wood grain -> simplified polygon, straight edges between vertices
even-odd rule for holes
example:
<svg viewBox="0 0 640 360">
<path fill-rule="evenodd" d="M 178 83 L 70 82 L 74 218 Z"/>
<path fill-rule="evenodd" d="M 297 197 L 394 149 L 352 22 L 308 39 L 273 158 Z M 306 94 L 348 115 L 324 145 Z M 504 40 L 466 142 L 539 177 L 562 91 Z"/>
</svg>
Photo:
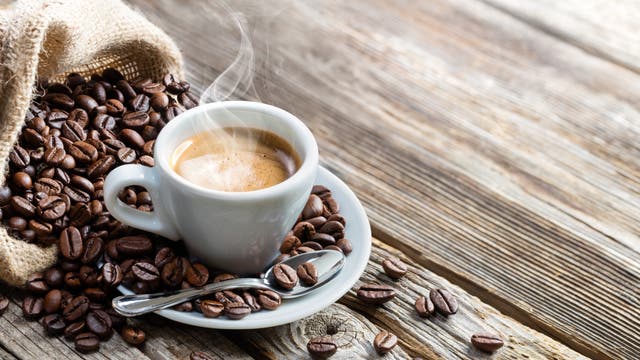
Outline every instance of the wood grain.
<svg viewBox="0 0 640 360">
<path fill-rule="evenodd" d="M 296 2 L 286 6 L 251 32 L 259 63 L 254 84 L 260 100 L 286 108 L 306 121 L 318 138 L 323 163 L 345 180 L 363 200 L 378 235 L 386 242 L 398 247 L 420 264 L 434 270 L 513 317 L 564 342 L 586 355 L 603 358 L 633 357 L 638 351 L 640 259 L 639 135 L 638 97 L 640 81 L 635 73 L 584 51 L 481 2 L 466 0 L 422 2 Z M 188 74 L 201 89 L 232 62 L 240 38 L 232 22 L 167 0 L 153 3 L 134 2 L 175 39 L 187 58 Z M 196 36 L 183 25 L 186 21 L 206 36 Z M 240 92 L 239 98 L 256 98 L 252 92 Z"/>
</svg>

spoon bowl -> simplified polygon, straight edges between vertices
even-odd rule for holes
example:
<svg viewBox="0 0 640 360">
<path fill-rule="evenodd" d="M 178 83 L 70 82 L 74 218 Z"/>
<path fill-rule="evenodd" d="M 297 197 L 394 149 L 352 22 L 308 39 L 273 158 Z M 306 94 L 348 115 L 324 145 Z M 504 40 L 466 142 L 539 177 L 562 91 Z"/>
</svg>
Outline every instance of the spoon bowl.
<svg viewBox="0 0 640 360">
<path fill-rule="evenodd" d="M 113 299 L 112 304 L 115 311 L 126 317 L 134 317 L 163 309 L 210 294 L 220 291 L 242 288 L 254 288 L 274 291 L 284 299 L 295 298 L 309 294 L 326 284 L 341 270 L 344 265 L 345 257 L 341 252 L 332 250 L 322 250 L 301 254 L 291 257 L 281 262 L 295 269 L 302 263 L 311 262 L 316 266 L 318 274 L 318 282 L 312 286 L 305 286 L 300 282 L 290 290 L 285 290 L 278 286 L 273 273 L 274 266 L 270 267 L 261 278 L 240 278 L 209 284 L 199 288 L 179 290 L 178 291 L 149 294 L 129 295 L 120 296 Z"/>
</svg>

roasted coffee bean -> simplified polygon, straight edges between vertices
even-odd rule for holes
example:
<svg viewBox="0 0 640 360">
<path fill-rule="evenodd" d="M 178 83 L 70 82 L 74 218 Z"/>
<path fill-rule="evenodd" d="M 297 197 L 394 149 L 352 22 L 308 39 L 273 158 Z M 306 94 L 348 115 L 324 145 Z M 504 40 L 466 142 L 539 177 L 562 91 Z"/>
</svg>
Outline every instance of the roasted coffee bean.
<svg viewBox="0 0 640 360">
<path fill-rule="evenodd" d="M 118 286 L 122 282 L 123 276 L 123 272 L 118 264 L 109 263 L 105 263 L 102 268 L 102 280 L 107 286 L 114 287 Z"/>
<path fill-rule="evenodd" d="M 156 139 L 159 133 L 158 129 L 155 127 L 147 125 L 142 130 L 141 134 L 144 140 L 147 141 Z"/>
<path fill-rule="evenodd" d="M 66 155 L 66 154 L 65 150 L 61 147 L 51 147 L 44 152 L 44 157 L 43 159 L 47 165 L 53 166 L 57 166 L 62 163 Z"/>
<path fill-rule="evenodd" d="M 64 279 L 65 283 L 66 286 L 71 289 L 75 289 L 81 287 L 82 285 L 81 279 L 79 274 L 76 272 L 67 272 Z"/>
<path fill-rule="evenodd" d="M 225 305 L 225 314 L 229 319 L 236 320 L 242 319 L 251 313 L 251 309 L 248 305 L 243 302 L 227 302 Z"/>
<path fill-rule="evenodd" d="M 288 254 L 281 254 L 274 260 L 273 264 L 276 264 L 281 262 L 289 258 L 291 256 Z"/>
<path fill-rule="evenodd" d="M 312 241 L 318 243 L 323 247 L 336 244 L 336 241 L 334 237 L 328 234 L 324 233 L 315 233 L 311 238 Z"/>
<path fill-rule="evenodd" d="M 129 344 L 136 346 L 140 345 L 146 340 L 146 336 L 144 332 L 139 328 L 131 326 L 124 326 L 121 332 L 122 338 Z"/>
<path fill-rule="evenodd" d="M 160 275 L 158 269 L 152 264 L 144 262 L 139 262 L 132 265 L 131 269 L 135 277 L 141 281 L 146 281 L 148 282 L 158 280 Z"/>
<path fill-rule="evenodd" d="M 144 154 L 148 155 L 152 155 L 153 154 L 154 148 L 155 140 L 150 140 L 145 143 L 142 150 Z"/>
<path fill-rule="evenodd" d="M 198 105 L 199 99 L 187 91 L 182 93 L 178 95 L 178 99 L 181 105 L 183 105 L 186 109 L 190 109 L 195 107 Z"/>
<path fill-rule="evenodd" d="M 32 180 L 30 176 L 25 172 L 22 171 L 14 173 L 13 178 L 13 183 L 17 188 L 24 189 L 31 189 L 33 186 Z"/>
<path fill-rule="evenodd" d="M 434 304 L 437 311 L 441 314 L 447 316 L 451 315 L 456 313 L 458 309 L 458 304 L 456 299 L 448 290 L 444 289 L 432 289 L 429 295 L 431 300 Z"/>
<path fill-rule="evenodd" d="M 98 286 L 99 280 L 99 274 L 96 268 L 92 266 L 86 265 L 82 265 L 79 271 L 79 276 L 82 283 L 85 287 L 93 287 Z"/>
<path fill-rule="evenodd" d="M 304 246 L 301 246 L 294 250 L 295 251 L 297 255 L 298 254 L 306 253 L 316 251 L 312 248 Z"/>
<path fill-rule="evenodd" d="M 96 335 L 91 332 L 85 332 L 77 335 L 74 340 L 75 349 L 80 352 L 85 353 L 96 351 L 100 348 L 100 341 L 97 335 Z"/>
<path fill-rule="evenodd" d="M 9 159 L 12 165 L 16 166 L 18 168 L 23 168 L 27 166 L 31 161 L 30 157 L 29 152 L 20 146 L 16 145 L 12 149 L 9 155 Z"/>
<path fill-rule="evenodd" d="M 211 318 L 215 318 L 223 314 L 224 310 L 224 304 L 218 301 L 214 300 L 207 299 L 201 301 L 200 306 L 201 311 L 205 317 Z"/>
<path fill-rule="evenodd" d="M 209 278 L 209 273 L 206 267 L 202 264 L 198 263 L 195 263 L 187 268 L 185 276 L 186 281 L 193 286 L 198 287 L 205 285 Z"/>
<path fill-rule="evenodd" d="M 383 355 L 389 352 L 397 345 L 398 339 L 395 335 L 385 330 L 384 330 L 376 335 L 373 342 L 374 348 L 378 354 Z"/>
<path fill-rule="evenodd" d="M 140 129 L 149 123 L 149 116 L 146 112 L 140 111 L 134 111 L 136 112 L 131 112 L 124 115 L 122 119 L 122 123 L 127 127 L 131 128 Z"/>
<path fill-rule="evenodd" d="M 106 95 L 106 90 L 104 86 L 100 83 L 99 82 L 94 84 L 91 90 L 91 96 L 96 100 L 98 104 L 104 104 L 106 100 L 107 96 Z"/>
<path fill-rule="evenodd" d="M 302 282 L 308 286 L 312 286 L 316 284 L 318 279 L 318 275 L 316 266 L 310 262 L 305 262 L 307 263 L 300 264 L 297 269 L 297 275 Z"/>
<path fill-rule="evenodd" d="M 168 247 L 164 247 L 159 250 L 156 254 L 154 259 L 154 263 L 158 269 L 162 269 L 164 265 L 170 262 L 175 259 L 175 254 L 172 249 Z"/>
<path fill-rule="evenodd" d="M 126 146 L 122 141 L 115 139 L 105 139 L 103 143 L 105 147 L 107 154 L 112 155 L 117 155 L 118 151 Z"/>
<path fill-rule="evenodd" d="M 151 205 L 152 203 L 151 197 L 149 193 L 145 191 L 144 191 L 137 193 L 137 200 L 136 204 L 139 206 L 146 205 Z"/>
<path fill-rule="evenodd" d="M 31 292 L 37 294 L 43 294 L 49 291 L 49 287 L 45 280 L 43 272 L 36 272 L 28 276 L 26 284 L 27 289 Z"/>
<path fill-rule="evenodd" d="M 86 134 L 81 124 L 75 121 L 68 120 L 62 124 L 61 131 L 63 136 L 73 142 L 78 141 L 82 141 L 86 140 Z"/>
<path fill-rule="evenodd" d="M 331 190 L 326 187 L 322 185 L 314 185 L 312 188 L 311 193 L 316 195 L 320 197 L 322 199 L 324 199 L 331 196 Z"/>
<path fill-rule="evenodd" d="M 318 228 L 318 232 L 323 233 L 330 234 L 334 234 L 338 232 L 344 232 L 344 225 L 341 223 L 337 221 L 327 221 L 319 230 Z"/>
<path fill-rule="evenodd" d="M 90 114 L 99 106 L 98 102 L 93 98 L 91 96 L 85 95 L 79 95 L 76 97 L 77 103 L 77 105 Z"/>
<path fill-rule="evenodd" d="M 44 278 L 47 284 L 51 287 L 58 288 L 62 286 L 64 282 L 64 273 L 60 268 L 56 267 L 52 267 L 50 268 L 44 272 Z"/>
<path fill-rule="evenodd" d="M 149 238 L 145 236 L 128 236 L 117 239 L 116 247 L 119 253 L 128 256 L 140 256 L 150 252 L 153 248 L 153 244 Z M 182 269 L 179 270 L 182 272 Z"/>
<path fill-rule="evenodd" d="M 315 229 L 318 229 L 327 222 L 327 219 L 324 217 L 322 216 L 318 216 L 305 220 L 310 223 L 314 226 Z"/>
<path fill-rule="evenodd" d="M 309 241 L 316 232 L 314 226 L 308 222 L 303 221 L 296 224 L 293 229 L 293 235 L 297 237 L 302 242 Z"/>
<path fill-rule="evenodd" d="M 69 154 L 74 157 L 75 160 L 80 163 L 87 164 L 94 162 L 98 157 L 98 152 L 96 148 L 90 144 L 84 141 L 76 141 L 68 147 Z"/>
<path fill-rule="evenodd" d="M 191 353 L 189 359 L 192 360 L 214 360 L 214 358 L 210 355 L 202 351 L 195 351 Z"/>
<path fill-rule="evenodd" d="M 504 344 L 503 340 L 499 336 L 491 334 L 485 333 L 475 334 L 471 336 L 471 342 L 475 348 L 490 353 L 494 352 L 503 346 Z"/>
<path fill-rule="evenodd" d="M 0 295 L 0 316 L 2 316 L 9 306 L 9 298 L 5 297 L 7 296 Z"/>
<path fill-rule="evenodd" d="M 57 195 L 61 192 L 63 187 L 60 181 L 49 178 L 39 178 L 34 184 L 35 191 L 39 192 L 43 192 L 48 195 L 52 196 L 53 195 Z"/>
<path fill-rule="evenodd" d="M 127 164 L 132 163 L 135 161 L 137 156 L 135 150 L 132 149 L 128 147 L 120 148 L 117 152 L 117 156 L 119 160 L 123 163 Z"/>
<path fill-rule="evenodd" d="M 72 176 L 71 177 L 71 185 L 75 187 L 75 188 L 83 191 L 89 194 L 92 194 L 95 190 L 94 186 L 92 182 L 86 178 L 78 175 L 74 175 Z"/>
<path fill-rule="evenodd" d="M 303 219 L 310 219 L 316 217 L 321 216 L 323 211 L 323 204 L 322 200 L 317 195 L 311 194 L 302 212 Z"/>
<path fill-rule="evenodd" d="M 183 263 L 180 258 L 176 257 L 171 261 L 163 266 L 161 273 L 161 279 L 163 283 L 167 286 L 171 288 L 175 288 L 179 286 L 183 279 Z M 120 251 L 120 248 L 117 249 Z"/>
<path fill-rule="evenodd" d="M 214 295 L 217 301 L 218 301 L 224 304 L 234 302 L 244 302 L 243 298 L 241 296 L 230 290 L 223 290 L 225 291 L 220 291 L 215 293 Z"/>
<path fill-rule="evenodd" d="M 52 130 L 50 134 L 45 136 L 44 139 L 44 143 L 45 149 L 62 148 L 63 148 L 68 145 L 69 139 L 63 138 L 60 137 L 54 134 L 54 131 L 60 131 L 58 130 Z M 43 158 L 44 161 L 47 158 Z"/>
<path fill-rule="evenodd" d="M 47 114 L 46 118 L 46 122 L 50 128 L 55 129 L 60 129 L 62 125 L 68 118 L 68 113 L 64 111 L 58 110 L 53 110 Z M 42 146 L 43 140 L 41 137 L 41 141 L 38 146 Z M 23 137 L 27 131 L 26 129 L 23 133 Z"/>
<path fill-rule="evenodd" d="M 430 297 L 420 296 L 416 300 L 414 306 L 419 316 L 425 318 L 431 316 L 435 311 L 435 307 Z"/>
<path fill-rule="evenodd" d="M 121 81 L 125 79 L 122 73 L 117 70 L 113 68 L 105 68 L 102 73 L 102 77 L 107 81 L 112 84 L 116 84 Z"/>
<path fill-rule="evenodd" d="M 85 321 L 79 321 L 69 324 L 64 330 L 64 336 L 67 340 L 71 340 L 73 339 L 79 334 L 85 331 L 86 327 L 85 325 Z"/>
<path fill-rule="evenodd" d="M 64 158 L 60 164 L 60 167 L 63 169 L 70 170 L 75 168 L 76 167 L 76 163 L 74 158 L 71 155 L 67 154 L 66 154 Z"/>
<path fill-rule="evenodd" d="M 87 264 L 94 263 L 102 254 L 104 246 L 104 243 L 102 239 L 98 237 L 92 237 L 87 239 L 84 246 L 84 251 L 80 259 L 83 264 Z"/>
<path fill-rule="evenodd" d="M 324 250 L 333 250 L 338 251 L 342 253 L 342 249 L 335 245 L 329 245 L 324 248 Z"/>
<path fill-rule="evenodd" d="M 75 122 L 80 125 L 83 129 L 88 125 L 89 119 L 88 113 L 84 110 L 79 108 L 75 108 L 77 109 L 72 110 L 68 115 L 67 121 L 71 121 Z"/>
<path fill-rule="evenodd" d="M 251 310 L 251 312 L 256 312 L 261 310 L 261 306 L 255 296 L 248 291 L 243 291 L 241 296 L 242 296 L 244 303 L 248 305 Z"/>
<path fill-rule="evenodd" d="M 91 220 L 92 216 L 91 211 L 89 207 L 86 203 L 77 203 L 70 207 L 69 214 L 69 224 L 73 226 L 80 227 L 84 226 Z"/>
<path fill-rule="evenodd" d="M 308 241 L 306 242 L 301 244 L 301 247 L 311 248 L 312 250 L 317 251 L 322 250 L 323 248 L 323 247 L 320 243 L 313 241 Z"/>
<path fill-rule="evenodd" d="M 232 274 L 226 273 L 222 273 L 217 275 L 213 278 L 213 282 L 215 283 L 233 279 L 237 278 L 237 276 Z"/>
<path fill-rule="evenodd" d="M 40 318 L 42 316 L 44 308 L 43 305 L 43 299 L 38 297 L 28 296 L 23 299 L 22 306 L 22 311 L 23 315 L 26 319 L 33 320 Z"/>
<path fill-rule="evenodd" d="M 98 130 L 112 130 L 117 127 L 116 126 L 116 122 L 115 118 L 107 114 L 99 114 L 93 119 L 92 123 L 93 127 Z"/>
<path fill-rule="evenodd" d="M 341 249 L 344 254 L 347 255 L 352 252 L 352 246 L 350 242 L 350 241 L 345 238 L 344 238 L 337 240 L 336 245 L 337 246 Z"/>
<path fill-rule="evenodd" d="M 172 120 L 181 113 L 184 112 L 178 106 L 174 106 L 170 105 L 163 112 L 162 110 L 162 115 L 164 119 L 168 122 Z"/>
<path fill-rule="evenodd" d="M 110 155 L 107 155 L 90 164 L 87 168 L 87 175 L 91 178 L 96 178 L 102 176 L 108 172 L 115 165 L 116 161 L 114 157 Z"/>
<path fill-rule="evenodd" d="M 157 93 L 160 93 L 165 91 L 165 87 L 163 84 L 159 83 L 155 83 L 151 82 L 153 83 L 147 83 L 143 85 L 141 89 L 146 95 L 151 96 Z"/>
<path fill-rule="evenodd" d="M 292 235 L 287 235 L 289 236 L 286 236 L 280 247 L 280 252 L 283 253 L 288 253 L 292 250 L 300 246 L 301 246 L 301 242 L 296 236 Z"/>
<path fill-rule="evenodd" d="M 130 146 L 135 148 L 140 149 L 144 146 L 145 141 L 139 133 L 134 130 L 130 129 L 124 129 L 118 134 L 119 139 Z"/>
<path fill-rule="evenodd" d="M 87 314 L 85 321 L 87 329 L 95 334 L 100 338 L 105 339 L 111 335 L 112 331 L 112 325 L 110 316 L 106 312 L 99 310 L 95 310 L 97 311 L 92 311 Z"/>
<path fill-rule="evenodd" d="M 406 264 L 405 264 L 399 259 L 395 257 L 387 257 L 382 263 L 383 268 L 386 274 L 390 277 L 394 279 L 399 279 L 407 273 L 408 269 Z"/>
<path fill-rule="evenodd" d="M 50 104 L 51 108 L 56 108 L 64 110 L 71 110 L 75 104 L 74 100 L 68 95 L 61 93 L 46 93 L 42 98 L 42 100 Z"/>
<path fill-rule="evenodd" d="M 281 263 L 275 265 L 273 269 L 273 275 L 278 285 L 285 289 L 293 289 L 297 285 L 298 281 L 298 276 L 296 270 L 285 264 Z"/>
<path fill-rule="evenodd" d="M 122 102 L 118 99 L 113 98 L 113 99 L 107 99 L 105 105 L 107 109 L 107 114 L 114 116 L 120 117 L 124 112 L 125 108 Z"/>
<path fill-rule="evenodd" d="M 26 229 L 27 227 L 27 220 L 21 217 L 18 217 L 14 216 L 9 219 L 7 223 L 8 227 L 14 230 L 18 231 L 22 231 Z"/>
<path fill-rule="evenodd" d="M 334 355 L 337 351 L 337 344 L 332 340 L 331 336 L 327 335 L 316 337 L 309 340 L 307 344 L 307 350 L 312 357 L 321 359 L 325 359 L 330 357 Z"/>
<path fill-rule="evenodd" d="M 53 289 L 48 292 L 45 296 L 43 302 L 43 308 L 45 313 L 49 314 L 53 313 L 57 313 L 61 309 L 62 297 L 62 292 L 58 289 Z"/>
<path fill-rule="evenodd" d="M 155 163 L 153 158 L 151 156 L 145 155 L 143 155 L 138 159 L 138 163 L 145 166 L 152 167 L 153 167 Z"/>
<path fill-rule="evenodd" d="M 365 284 L 360 287 L 357 291 L 357 295 L 360 300 L 366 303 L 375 304 L 381 304 L 391 300 L 395 297 L 395 290 L 391 287 L 386 285 L 376 284 Z"/>
<path fill-rule="evenodd" d="M 61 93 L 70 96 L 72 95 L 72 91 L 68 86 L 61 83 L 51 83 L 47 88 L 47 93 Z"/>
<path fill-rule="evenodd" d="M 8 205 L 12 196 L 12 192 L 10 188 L 9 187 L 5 185 L 6 186 L 0 186 L 0 206 L 3 206 Z"/>
<path fill-rule="evenodd" d="M 184 312 L 189 312 L 193 311 L 193 304 L 190 302 L 185 302 L 180 304 L 179 304 L 172 307 L 173 310 Z"/>
<path fill-rule="evenodd" d="M 65 329 L 66 325 L 61 315 L 57 314 L 51 314 L 43 317 L 43 326 L 48 334 L 53 335 L 57 335 L 63 333 L 64 329 Z"/>
<path fill-rule="evenodd" d="M 49 196 L 38 202 L 37 213 L 45 220 L 50 221 L 55 220 L 65 215 L 66 208 L 66 204 L 60 197 L 56 196 Z"/>
<path fill-rule="evenodd" d="M 87 313 L 89 306 L 89 299 L 85 296 L 81 295 L 72 299 L 64 308 L 62 314 L 64 319 L 67 323 L 74 322 L 82 317 Z"/>
<path fill-rule="evenodd" d="M 29 128 L 26 129 L 22 131 L 22 138 L 26 144 L 34 148 L 40 147 L 44 145 L 44 138 L 41 134 L 34 130 Z"/>
<path fill-rule="evenodd" d="M 62 191 L 62 193 L 68 196 L 71 201 L 76 202 L 80 202 L 85 203 L 91 200 L 91 196 L 87 193 L 81 190 L 71 186 L 65 186 Z"/>
<path fill-rule="evenodd" d="M 169 104 L 169 97 L 164 93 L 156 93 L 151 96 L 150 100 L 150 104 L 152 108 L 156 111 L 161 111 L 165 109 Z"/>
</svg>

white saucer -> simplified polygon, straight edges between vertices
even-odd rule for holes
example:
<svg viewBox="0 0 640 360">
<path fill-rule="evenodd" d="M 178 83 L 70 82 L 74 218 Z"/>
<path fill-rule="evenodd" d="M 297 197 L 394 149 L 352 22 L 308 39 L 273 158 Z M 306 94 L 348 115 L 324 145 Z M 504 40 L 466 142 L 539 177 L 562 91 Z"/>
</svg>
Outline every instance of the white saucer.
<svg viewBox="0 0 640 360">
<path fill-rule="evenodd" d="M 254 329 L 277 326 L 295 321 L 311 315 L 331 305 L 349 291 L 364 271 L 370 255 L 371 247 L 371 230 L 365 211 L 353 192 L 337 177 L 324 168 L 320 166 L 315 184 L 323 185 L 331 190 L 340 207 L 340 212 L 347 221 L 345 236 L 352 243 L 353 251 L 347 256 L 345 264 L 340 273 L 324 286 L 311 294 L 297 299 L 284 300 L 281 306 L 273 311 L 263 310 L 251 314 L 240 320 L 230 320 L 224 317 L 218 318 L 207 318 L 198 312 L 181 312 L 173 310 L 160 310 L 156 314 L 181 323 L 202 327 L 218 329 Z M 119 285 L 118 290 L 124 294 L 133 294 L 130 290 Z"/>
</svg>

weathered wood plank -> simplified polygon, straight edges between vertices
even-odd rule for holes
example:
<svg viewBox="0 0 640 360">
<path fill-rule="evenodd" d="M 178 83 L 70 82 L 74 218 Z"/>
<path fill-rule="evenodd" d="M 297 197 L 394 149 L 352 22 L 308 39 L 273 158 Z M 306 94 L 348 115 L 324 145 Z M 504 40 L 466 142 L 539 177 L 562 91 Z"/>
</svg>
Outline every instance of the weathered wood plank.
<svg viewBox="0 0 640 360">
<path fill-rule="evenodd" d="M 548 0 L 534 1 L 482 0 L 552 35 L 577 46 L 586 51 L 630 69 L 636 72 L 640 72 L 638 61 L 640 57 L 640 37 L 637 31 L 637 16 L 640 12 L 640 4 L 632 0 L 620 0 L 615 2 L 599 0 L 582 1 L 578 0 L 562 1 L 552 1 Z"/>
<path fill-rule="evenodd" d="M 304 119 L 318 137 L 323 162 L 352 186 L 364 202 L 378 234 L 421 264 L 445 276 L 512 316 L 565 342 L 587 355 L 605 358 L 631 356 L 640 350 L 637 336 L 639 299 L 640 187 L 637 104 L 640 87 L 637 74 L 585 53 L 484 4 L 469 0 L 443 2 L 335 2 L 293 3 L 252 32 L 257 59 L 267 59 L 257 67 L 256 88 L 262 100 L 286 108 Z M 202 88 L 234 60 L 239 35 L 221 8 L 217 17 L 166 1 L 152 3 L 136 2 L 151 19 L 175 38 L 186 56 L 190 78 Z M 182 24 L 186 22 L 209 36 L 196 36 Z"/>
</svg>

